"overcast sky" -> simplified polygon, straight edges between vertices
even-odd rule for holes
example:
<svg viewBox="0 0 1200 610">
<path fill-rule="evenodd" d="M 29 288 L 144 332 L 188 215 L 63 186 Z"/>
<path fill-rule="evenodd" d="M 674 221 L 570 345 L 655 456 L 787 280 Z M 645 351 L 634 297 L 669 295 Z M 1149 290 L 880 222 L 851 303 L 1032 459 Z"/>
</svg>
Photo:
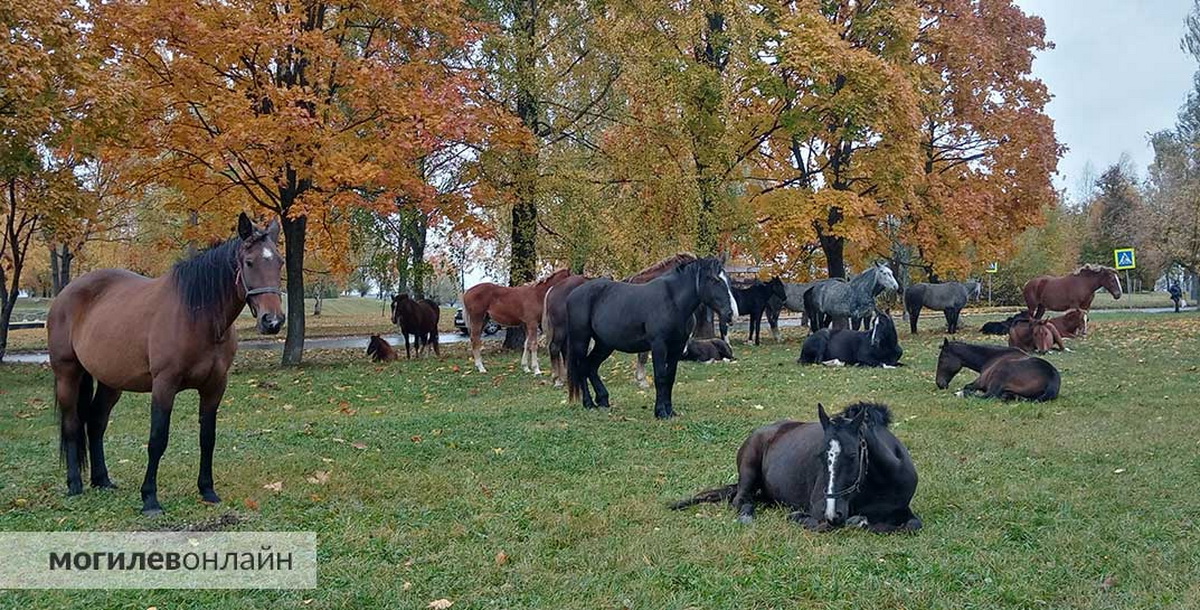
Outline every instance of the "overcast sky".
<svg viewBox="0 0 1200 610">
<path fill-rule="evenodd" d="M 1058 139 L 1070 149 L 1060 161 L 1057 182 L 1073 196 L 1080 191 L 1089 161 L 1097 173 L 1118 160 L 1123 153 L 1129 154 L 1141 176 L 1153 157 L 1146 138 L 1149 133 L 1171 127 L 1191 85 L 1198 64 L 1179 47 L 1192 0 L 1016 0 L 1025 11 L 1042 17 L 1046 21 L 1047 37 L 1056 47 L 1039 55 L 1033 72 L 1047 84 L 1054 97 L 1047 110 L 1055 122 Z"/>
</svg>

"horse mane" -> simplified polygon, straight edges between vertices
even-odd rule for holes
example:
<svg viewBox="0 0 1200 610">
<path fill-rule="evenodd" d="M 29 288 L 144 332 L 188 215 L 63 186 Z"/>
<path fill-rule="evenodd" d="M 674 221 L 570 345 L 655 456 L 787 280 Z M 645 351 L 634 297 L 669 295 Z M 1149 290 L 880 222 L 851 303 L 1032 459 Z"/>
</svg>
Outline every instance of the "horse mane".
<svg viewBox="0 0 1200 610">
<path fill-rule="evenodd" d="M 1109 272 L 1116 273 L 1116 269 L 1102 265 L 1092 263 L 1088 263 L 1081 266 L 1070 275 L 1081 275 L 1086 272 L 1089 273 L 1102 273 Z"/>
<path fill-rule="evenodd" d="M 858 402 L 847 407 L 841 412 L 830 419 L 836 419 L 840 418 L 848 422 L 853 420 L 863 410 L 867 411 L 866 420 L 871 424 L 884 427 L 888 427 L 892 421 L 892 415 L 888 406 L 877 403 Z"/>
<path fill-rule="evenodd" d="M 218 312 L 228 301 L 237 282 L 237 273 L 238 249 L 242 242 L 241 238 L 235 237 L 204 251 L 191 258 L 183 260 L 175 264 L 172 269 L 173 278 L 178 288 L 185 307 L 193 314 Z"/>
<path fill-rule="evenodd" d="M 565 268 L 555 271 L 544 278 L 538 281 L 531 283 L 537 287 L 543 285 L 548 282 L 552 279 L 562 274 L 570 275 L 570 270 Z"/>
<path fill-rule="evenodd" d="M 621 281 L 629 283 L 635 283 L 639 280 L 651 279 L 663 273 L 665 269 L 675 268 L 699 259 L 697 256 L 689 252 L 681 252 L 662 259 Z"/>
</svg>

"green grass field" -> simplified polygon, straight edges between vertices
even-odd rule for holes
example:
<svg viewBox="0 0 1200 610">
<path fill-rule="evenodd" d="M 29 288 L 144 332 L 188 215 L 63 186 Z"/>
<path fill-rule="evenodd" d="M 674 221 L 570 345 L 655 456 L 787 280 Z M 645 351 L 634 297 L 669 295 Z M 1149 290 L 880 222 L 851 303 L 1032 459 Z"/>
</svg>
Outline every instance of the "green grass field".
<svg viewBox="0 0 1200 610">
<path fill-rule="evenodd" d="M 803 368 L 794 363 L 804 331 L 789 329 L 785 345 L 735 346 L 738 363 L 682 366 L 675 393 L 679 419 L 663 422 L 652 419 L 653 393 L 634 386 L 629 356 L 616 355 L 602 371 L 612 391 L 612 410 L 585 412 L 542 379 L 520 374 L 516 353 L 488 353 L 489 375 L 474 374 L 461 345 L 448 348 L 445 359 L 375 365 L 350 352 L 310 352 L 309 364 L 281 370 L 270 353 L 239 354 L 220 416 L 215 476 L 224 504 L 213 508 L 196 501 L 197 425 L 195 394 L 181 395 L 159 481 L 166 517 L 147 521 L 138 512 L 148 426 L 148 396 L 128 394 L 115 409 L 107 443 L 111 474 L 121 488 L 68 498 L 58 457 L 51 373 L 41 366 L 0 366 L 0 530 L 140 530 L 221 523 L 234 530 L 312 530 L 319 536 L 320 589 L 308 591 L 0 591 L 0 606 L 15 608 L 377 608 L 423 608 L 444 597 L 460 608 L 1200 608 L 1200 411 L 1196 410 L 1200 373 L 1200 315 L 1113 314 L 1092 316 L 1092 337 L 1068 342 L 1075 351 L 1048 356 L 1063 373 L 1062 399 L 1046 404 L 1007 404 L 957 398 L 932 384 L 939 333 L 900 334 L 907 366 L 895 370 Z M 763 508 L 752 526 L 739 525 L 726 505 L 671 512 L 665 503 L 734 479 L 734 453 L 751 428 L 783 418 L 815 419 L 815 402 L 839 408 L 859 398 L 887 402 L 898 416 L 894 431 L 910 448 L 921 478 L 913 506 L 926 525 L 917 535 L 879 536 L 851 530 L 815 535 L 789 523 L 783 510 Z M 953 382 L 956 390 L 974 377 L 966 370 Z M 934 332 L 942 323 L 931 315 L 925 328 Z M 968 331 L 967 340 L 997 341 Z M 973 331 L 984 318 L 963 320 Z"/>
</svg>

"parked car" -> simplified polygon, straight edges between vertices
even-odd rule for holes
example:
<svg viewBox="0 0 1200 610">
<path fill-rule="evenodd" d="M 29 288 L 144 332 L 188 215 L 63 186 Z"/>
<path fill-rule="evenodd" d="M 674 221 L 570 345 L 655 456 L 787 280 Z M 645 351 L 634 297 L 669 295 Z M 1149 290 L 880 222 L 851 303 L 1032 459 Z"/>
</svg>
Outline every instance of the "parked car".
<svg viewBox="0 0 1200 610">
<path fill-rule="evenodd" d="M 469 331 L 464 320 L 463 310 L 461 307 L 456 309 L 454 320 L 454 325 L 461 335 L 465 336 L 469 335 Z M 490 317 L 485 317 L 484 325 L 482 330 L 484 335 L 489 336 L 496 334 L 502 328 L 499 324 L 490 319 Z"/>
</svg>

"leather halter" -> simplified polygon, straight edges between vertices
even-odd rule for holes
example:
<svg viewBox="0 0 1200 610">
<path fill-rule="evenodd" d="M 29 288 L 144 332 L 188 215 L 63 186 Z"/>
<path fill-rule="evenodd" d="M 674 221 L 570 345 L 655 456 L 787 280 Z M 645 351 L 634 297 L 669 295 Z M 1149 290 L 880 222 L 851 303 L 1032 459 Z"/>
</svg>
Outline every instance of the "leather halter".
<svg viewBox="0 0 1200 610">
<path fill-rule="evenodd" d="M 859 473 L 855 481 L 851 486 L 839 491 L 825 494 L 825 499 L 835 499 L 843 497 L 856 492 L 860 489 L 862 483 L 865 478 L 869 458 L 866 438 L 861 436 L 859 451 L 860 468 Z"/>
<path fill-rule="evenodd" d="M 262 294 L 277 294 L 282 296 L 283 292 L 280 288 L 267 286 L 263 287 L 253 288 L 247 288 L 242 272 L 241 265 L 239 264 L 236 281 L 236 283 L 242 287 L 244 292 L 243 300 L 250 306 L 251 310 L 252 316 L 258 318 L 258 309 L 250 297 Z"/>
</svg>

